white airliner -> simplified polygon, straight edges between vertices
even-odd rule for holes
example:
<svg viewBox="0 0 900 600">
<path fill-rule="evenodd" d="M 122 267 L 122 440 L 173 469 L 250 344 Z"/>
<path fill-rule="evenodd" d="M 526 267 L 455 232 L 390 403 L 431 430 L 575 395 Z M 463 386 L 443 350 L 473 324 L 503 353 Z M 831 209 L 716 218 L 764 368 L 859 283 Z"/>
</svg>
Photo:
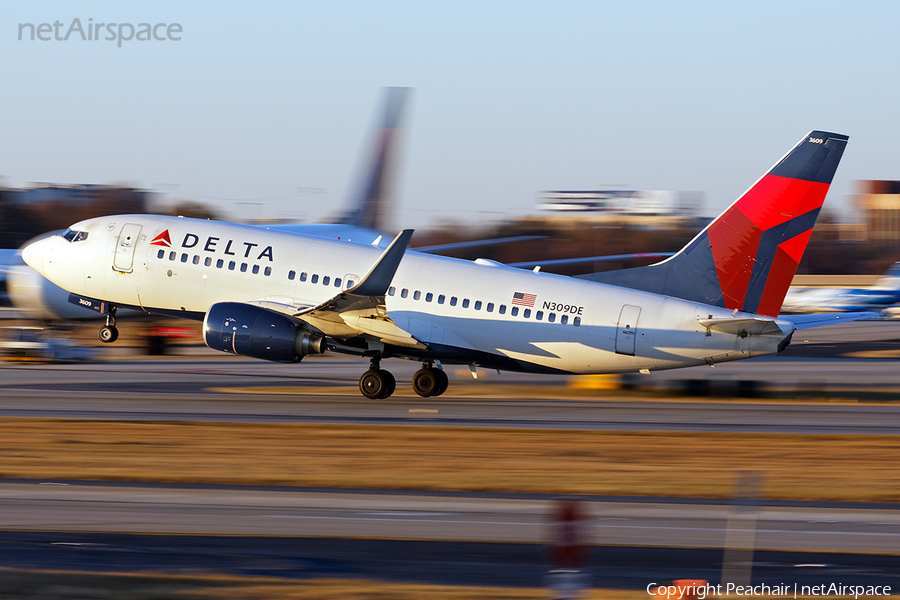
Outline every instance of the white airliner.
<svg viewBox="0 0 900 600">
<path fill-rule="evenodd" d="M 847 136 L 814 130 L 678 253 L 655 265 L 574 278 L 518 269 L 487 260 L 466 261 L 407 251 L 412 230 L 401 231 L 387 249 L 220 222 L 150 215 L 120 215 L 90 219 L 75 224 L 63 234 L 37 241 L 23 249 L 23 260 L 47 278 L 72 293 L 71 300 L 108 316 L 99 336 L 107 342 L 116 340 L 115 311 L 125 306 L 152 313 L 203 320 L 204 341 L 211 349 L 278 362 L 297 362 L 307 356 L 333 351 L 370 357 L 370 368 L 360 377 L 360 391 L 368 398 L 387 398 L 395 390 L 395 378 L 380 366 L 383 358 L 405 358 L 423 363 L 411 382 L 416 393 L 423 397 L 441 395 L 448 385 L 441 363 L 540 373 L 606 373 L 641 372 L 715 363 L 778 353 L 788 345 L 795 328 L 821 323 L 817 317 L 778 318 L 779 311 L 847 142 Z"/>
</svg>

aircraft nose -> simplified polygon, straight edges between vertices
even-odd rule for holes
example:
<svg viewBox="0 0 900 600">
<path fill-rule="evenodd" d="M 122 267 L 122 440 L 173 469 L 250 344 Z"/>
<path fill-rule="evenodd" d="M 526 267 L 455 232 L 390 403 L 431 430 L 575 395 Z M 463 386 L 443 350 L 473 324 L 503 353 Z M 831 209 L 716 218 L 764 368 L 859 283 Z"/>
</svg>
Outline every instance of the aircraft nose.
<svg viewBox="0 0 900 600">
<path fill-rule="evenodd" d="M 33 268 L 37 272 L 43 274 L 44 270 L 44 258 L 53 242 L 51 238 L 45 238 L 31 243 L 24 247 L 21 252 L 22 258 L 26 264 Z"/>
</svg>

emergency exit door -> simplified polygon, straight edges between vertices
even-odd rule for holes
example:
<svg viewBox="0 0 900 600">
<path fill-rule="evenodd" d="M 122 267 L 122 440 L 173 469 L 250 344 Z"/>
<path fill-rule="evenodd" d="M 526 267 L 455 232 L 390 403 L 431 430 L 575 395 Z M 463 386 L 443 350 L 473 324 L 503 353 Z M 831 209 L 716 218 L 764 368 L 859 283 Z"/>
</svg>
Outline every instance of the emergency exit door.
<svg viewBox="0 0 900 600">
<path fill-rule="evenodd" d="M 616 335 L 616 353 L 633 356 L 635 353 L 635 344 L 638 322 L 641 310 L 640 307 L 629 305 L 624 305 L 621 310 Z"/>
</svg>

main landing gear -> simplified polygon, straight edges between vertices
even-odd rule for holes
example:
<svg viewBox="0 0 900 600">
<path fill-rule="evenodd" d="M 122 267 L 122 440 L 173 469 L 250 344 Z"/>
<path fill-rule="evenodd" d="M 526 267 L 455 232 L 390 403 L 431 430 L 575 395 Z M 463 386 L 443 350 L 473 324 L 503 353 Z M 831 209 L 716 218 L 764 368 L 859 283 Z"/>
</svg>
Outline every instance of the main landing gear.
<svg viewBox="0 0 900 600">
<path fill-rule="evenodd" d="M 117 340 L 119 333 L 116 324 L 116 320 L 115 316 L 116 312 L 116 307 L 110 307 L 109 313 L 106 320 L 106 325 L 99 330 L 99 339 L 104 343 L 111 343 Z"/>
<path fill-rule="evenodd" d="M 396 382 L 394 376 L 388 371 L 380 369 L 380 356 L 375 356 L 371 358 L 370 369 L 363 374 L 359 381 L 359 388 L 361 393 L 366 397 L 370 399 L 383 399 L 392 395 L 396 388 Z"/>
<path fill-rule="evenodd" d="M 420 397 L 428 397 L 439 396 L 447 390 L 449 383 L 446 373 L 441 369 L 435 368 L 429 363 L 425 363 L 422 368 L 415 373 L 412 380 L 413 389 Z"/>
<path fill-rule="evenodd" d="M 370 368 L 360 377 L 359 384 L 360 392 L 368 399 L 385 399 L 392 395 L 396 388 L 396 380 L 390 372 L 380 368 L 380 356 L 371 357 Z M 442 369 L 436 368 L 430 363 L 425 363 L 422 368 L 414 374 L 412 382 L 414 391 L 421 397 L 439 396 L 447 390 L 449 383 L 448 377 Z"/>
</svg>

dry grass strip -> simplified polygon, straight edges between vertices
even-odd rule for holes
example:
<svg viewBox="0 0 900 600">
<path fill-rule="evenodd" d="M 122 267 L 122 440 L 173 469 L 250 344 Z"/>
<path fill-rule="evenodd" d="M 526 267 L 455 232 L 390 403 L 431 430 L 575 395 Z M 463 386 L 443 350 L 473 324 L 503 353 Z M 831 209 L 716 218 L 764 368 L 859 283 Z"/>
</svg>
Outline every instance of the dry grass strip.
<svg viewBox="0 0 900 600">
<path fill-rule="evenodd" d="M 131 422 L 18 418 L 0 419 L 0 477 L 185 482 L 404 489 L 705 497 L 730 497 L 736 470 L 757 469 L 765 472 L 764 497 L 773 499 L 900 502 L 900 440 L 895 436 L 865 435 L 813 435 L 736 433 L 628 432 L 348 425 L 185 422 Z"/>
</svg>

